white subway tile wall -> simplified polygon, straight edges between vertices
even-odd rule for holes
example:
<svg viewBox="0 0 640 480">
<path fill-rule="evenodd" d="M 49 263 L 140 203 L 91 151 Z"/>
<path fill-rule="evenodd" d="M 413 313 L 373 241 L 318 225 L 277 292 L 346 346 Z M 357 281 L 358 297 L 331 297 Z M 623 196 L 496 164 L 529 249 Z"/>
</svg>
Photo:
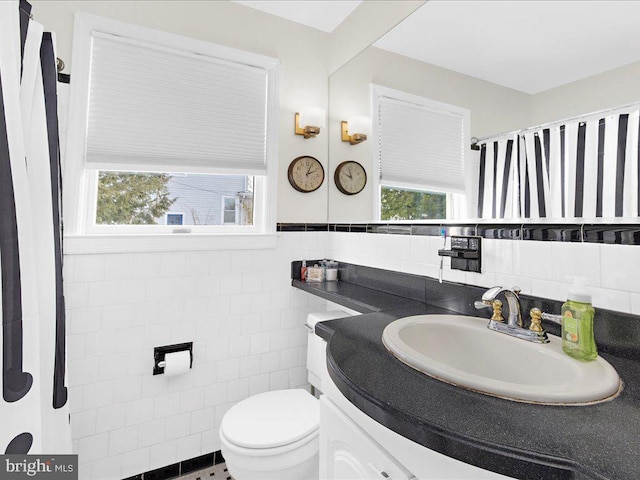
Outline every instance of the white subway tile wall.
<svg viewBox="0 0 640 480">
<path fill-rule="evenodd" d="M 79 453 L 80 478 L 106 480 L 123 478 L 220 449 L 218 430 L 222 417 L 237 401 L 264 391 L 306 385 L 306 332 L 304 325 L 307 313 L 326 309 L 327 302 L 290 287 L 290 262 L 294 260 L 329 257 L 347 262 L 438 278 L 440 259 L 436 251 L 442 247 L 442 238 L 434 237 L 354 233 L 292 232 L 280 234 L 277 249 L 193 252 L 80 255 L 65 256 L 65 291 L 69 318 L 68 359 L 72 430 L 75 451 Z M 564 301 L 572 275 L 584 275 L 592 290 L 594 307 L 640 314 L 640 283 L 633 278 L 640 269 L 640 247 L 530 241 L 483 240 L 483 274 L 450 270 L 450 259 L 444 258 L 444 280 L 489 287 L 498 284 L 508 286 L 519 285 L 524 293 Z M 194 364 L 190 373 L 176 377 L 152 376 L 153 347 L 189 341 L 193 341 Z"/>
<path fill-rule="evenodd" d="M 640 269 L 640 246 L 613 245 L 543 241 L 521 241 L 482 239 L 482 274 L 450 270 L 450 258 L 444 258 L 443 279 L 451 281 L 486 287 L 497 285 L 521 287 L 523 293 L 558 300 L 565 300 L 573 276 L 584 276 L 592 292 L 594 306 L 629 313 L 640 314 L 640 283 L 636 278 Z M 438 278 L 440 262 L 437 251 L 442 245 L 442 239 L 438 237 L 410 236 L 360 233 L 332 233 L 330 256 L 336 259 L 367 266 L 388 269 Z"/>
<path fill-rule="evenodd" d="M 217 431 L 224 413 L 237 402 L 253 394 L 276 389 L 306 386 L 306 330 L 304 325 L 308 312 L 326 310 L 326 302 L 290 287 L 290 261 L 305 258 L 320 258 L 329 254 L 328 232 L 281 234 L 276 250 L 252 250 L 157 253 L 70 255 L 65 256 L 64 276 L 68 315 L 68 362 L 72 431 L 75 451 L 79 454 L 80 478 L 106 480 L 120 479 L 221 449 Z M 187 374 L 175 377 L 153 376 L 153 348 L 157 346 L 193 341 L 194 364 Z"/>
</svg>

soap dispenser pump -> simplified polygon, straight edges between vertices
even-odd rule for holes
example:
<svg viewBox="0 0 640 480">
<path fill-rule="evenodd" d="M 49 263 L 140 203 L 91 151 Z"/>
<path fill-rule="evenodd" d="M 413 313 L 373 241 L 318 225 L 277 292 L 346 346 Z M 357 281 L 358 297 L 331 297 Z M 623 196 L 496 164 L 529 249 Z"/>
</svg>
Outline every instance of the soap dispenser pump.
<svg viewBox="0 0 640 480">
<path fill-rule="evenodd" d="M 580 277 L 575 277 L 568 293 L 568 300 L 562 305 L 562 347 L 564 352 L 572 357 L 582 361 L 594 361 L 597 357 L 597 349 L 594 338 L 593 323 L 594 322 L 595 310 L 591 304 L 591 296 L 586 287 L 585 279 Z"/>
</svg>

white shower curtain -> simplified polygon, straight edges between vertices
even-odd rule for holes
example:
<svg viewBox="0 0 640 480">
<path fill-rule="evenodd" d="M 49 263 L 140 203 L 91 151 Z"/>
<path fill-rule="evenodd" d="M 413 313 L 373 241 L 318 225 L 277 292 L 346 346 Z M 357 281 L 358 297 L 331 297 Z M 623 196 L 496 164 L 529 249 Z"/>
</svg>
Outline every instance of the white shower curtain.
<svg viewBox="0 0 640 480">
<path fill-rule="evenodd" d="M 65 332 L 64 301 L 62 293 L 62 256 L 59 202 L 60 189 L 58 133 L 56 110 L 56 81 L 57 77 L 53 35 L 43 32 L 43 27 L 28 17 L 32 6 L 23 1 L 0 1 L 0 262 L 2 342 L 2 398 L 0 402 L 0 454 L 56 454 L 71 453 L 71 440 L 65 376 Z"/>
</svg>

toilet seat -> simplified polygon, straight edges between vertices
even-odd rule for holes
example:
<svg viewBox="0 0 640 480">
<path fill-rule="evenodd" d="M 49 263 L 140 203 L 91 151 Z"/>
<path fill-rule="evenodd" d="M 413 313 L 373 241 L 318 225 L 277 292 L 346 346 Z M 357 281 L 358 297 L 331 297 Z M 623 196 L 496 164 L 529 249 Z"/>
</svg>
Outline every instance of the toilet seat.
<svg viewBox="0 0 640 480">
<path fill-rule="evenodd" d="M 222 443 L 226 451 L 242 457 L 281 457 L 290 452 L 294 452 L 296 456 L 303 457 L 308 449 L 308 455 L 316 454 L 318 449 L 317 442 L 319 435 L 319 429 L 313 432 L 307 436 L 292 443 L 278 447 L 266 448 L 248 448 L 239 446 L 233 443 L 227 438 L 221 429 L 219 435 Z"/>
<path fill-rule="evenodd" d="M 303 389 L 289 389 L 262 393 L 243 400 L 230 409 L 224 416 L 219 433 L 236 452 L 261 456 L 260 451 L 267 455 L 273 455 L 279 452 L 283 453 L 300 447 L 317 437 L 319 428 L 319 401 Z"/>
</svg>

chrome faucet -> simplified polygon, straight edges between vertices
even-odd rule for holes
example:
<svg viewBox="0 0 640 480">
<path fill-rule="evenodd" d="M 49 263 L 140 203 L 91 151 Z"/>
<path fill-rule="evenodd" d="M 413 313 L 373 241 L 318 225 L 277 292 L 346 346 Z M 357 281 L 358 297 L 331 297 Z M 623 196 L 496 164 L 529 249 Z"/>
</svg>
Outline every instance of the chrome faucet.
<svg viewBox="0 0 640 480">
<path fill-rule="evenodd" d="M 523 324 L 519 297 L 520 291 L 519 287 L 514 287 L 510 289 L 499 286 L 496 286 L 486 291 L 482 297 L 482 301 L 476 301 L 474 306 L 478 309 L 493 307 L 493 315 L 489 321 L 488 328 L 495 331 L 506 334 L 525 340 L 537 343 L 548 343 L 549 340 L 541 325 L 542 313 L 539 309 L 533 308 L 530 313 L 531 317 L 531 324 L 528 330 L 523 328 Z M 502 302 L 496 298 L 502 293 L 507 301 L 509 308 L 509 315 L 506 325 L 502 316 Z"/>
</svg>

